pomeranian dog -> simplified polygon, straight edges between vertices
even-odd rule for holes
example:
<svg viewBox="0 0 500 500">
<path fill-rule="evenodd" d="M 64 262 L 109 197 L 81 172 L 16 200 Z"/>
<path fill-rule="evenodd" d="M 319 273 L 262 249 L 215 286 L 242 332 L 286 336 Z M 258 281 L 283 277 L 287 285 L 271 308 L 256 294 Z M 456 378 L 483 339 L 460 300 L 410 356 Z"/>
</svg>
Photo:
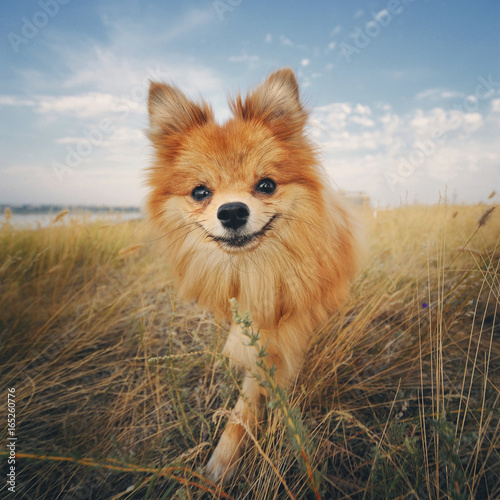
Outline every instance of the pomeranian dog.
<svg viewBox="0 0 500 500">
<path fill-rule="evenodd" d="M 313 333 L 347 299 L 349 283 L 357 268 L 357 242 L 355 226 L 347 209 L 325 180 L 316 151 L 304 130 L 308 115 L 300 100 L 297 80 L 291 69 L 282 69 L 273 73 L 244 99 L 239 95 L 229 103 L 233 117 L 222 125 L 216 124 L 211 107 L 204 101 L 194 102 L 175 86 L 154 82 L 150 84 L 148 107 L 150 124 L 148 135 L 154 147 L 154 161 L 148 172 L 149 196 L 147 206 L 150 217 L 159 224 L 180 297 L 194 301 L 213 313 L 218 320 L 232 320 L 230 299 L 235 298 L 242 312 L 248 311 L 267 353 L 264 359 L 268 368 L 274 367 L 276 383 L 285 388 L 297 376 Z M 259 402 L 264 391 L 256 377 L 258 354 L 233 321 L 223 353 L 235 364 L 246 370 L 239 399 L 206 468 L 208 477 L 225 482 L 232 477 L 247 442 L 247 429 L 254 428 L 258 418 Z"/>
</svg>

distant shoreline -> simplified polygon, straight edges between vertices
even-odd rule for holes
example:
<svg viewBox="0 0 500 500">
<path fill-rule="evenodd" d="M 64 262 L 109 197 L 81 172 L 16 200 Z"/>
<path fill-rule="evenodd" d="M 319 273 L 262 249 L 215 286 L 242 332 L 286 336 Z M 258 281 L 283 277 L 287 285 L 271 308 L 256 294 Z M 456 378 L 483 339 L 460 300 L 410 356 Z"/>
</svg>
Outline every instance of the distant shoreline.
<svg viewBox="0 0 500 500">
<path fill-rule="evenodd" d="M 16 205 L 12 204 L 0 204 L 0 214 L 4 214 L 6 209 L 9 208 L 13 214 L 19 215 L 30 214 L 54 214 L 64 210 L 68 210 L 73 213 L 76 212 L 85 212 L 100 213 L 107 212 L 130 213 L 141 213 L 141 208 L 137 206 L 116 206 L 94 205 L 80 205 L 58 204 L 20 204 Z"/>
<path fill-rule="evenodd" d="M 128 220 L 139 219 L 144 217 L 139 207 L 91 206 L 75 205 L 77 206 L 51 205 L 10 205 L 2 204 L 0 207 L 0 229 L 6 225 L 18 229 L 37 229 L 54 224 L 63 225 L 76 222 L 81 223 L 87 223 L 99 220 L 107 224 L 111 224 Z"/>
</svg>

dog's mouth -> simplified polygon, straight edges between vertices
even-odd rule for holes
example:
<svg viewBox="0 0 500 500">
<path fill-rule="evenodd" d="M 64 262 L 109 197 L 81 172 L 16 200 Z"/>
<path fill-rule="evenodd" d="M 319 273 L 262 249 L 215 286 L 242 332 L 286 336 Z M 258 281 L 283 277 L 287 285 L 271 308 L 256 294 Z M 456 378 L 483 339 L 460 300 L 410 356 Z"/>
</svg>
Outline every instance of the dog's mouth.
<svg viewBox="0 0 500 500">
<path fill-rule="evenodd" d="M 278 215 L 279 214 L 274 214 L 268 221 L 260 230 L 254 233 L 250 234 L 238 234 L 238 232 L 233 230 L 230 232 L 235 233 L 228 236 L 218 236 L 208 235 L 214 241 L 221 244 L 226 247 L 233 249 L 248 247 L 253 244 L 260 240 L 268 230 L 272 229 L 272 224 Z"/>
</svg>

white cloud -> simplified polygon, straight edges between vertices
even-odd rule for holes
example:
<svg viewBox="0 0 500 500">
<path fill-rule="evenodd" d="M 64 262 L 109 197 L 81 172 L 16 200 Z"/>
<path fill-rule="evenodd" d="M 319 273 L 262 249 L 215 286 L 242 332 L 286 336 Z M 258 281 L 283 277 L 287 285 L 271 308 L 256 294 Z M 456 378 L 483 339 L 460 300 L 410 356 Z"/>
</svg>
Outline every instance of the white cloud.
<svg viewBox="0 0 500 500">
<path fill-rule="evenodd" d="M 267 43 L 271 43 L 273 39 L 272 35 L 269 33 L 268 33 L 265 38 L 265 42 Z"/>
<path fill-rule="evenodd" d="M 442 91 L 440 97 L 443 99 L 453 99 L 460 98 L 464 96 L 464 93 L 456 91 Z M 474 96 L 471 97 L 475 98 Z"/>
<path fill-rule="evenodd" d="M 336 131 L 343 130 L 346 128 L 347 121 L 347 117 L 352 111 L 351 105 L 347 103 L 332 103 L 332 104 L 315 108 L 311 117 L 311 122 L 321 131 L 328 131 L 332 129 Z"/>
<path fill-rule="evenodd" d="M 280 41 L 283 46 L 294 47 L 295 47 L 295 44 L 290 39 L 283 35 L 280 35 Z"/>
<path fill-rule="evenodd" d="M 372 111 L 369 106 L 364 105 L 360 104 L 357 104 L 354 109 L 355 112 L 360 115 L 369 116 L 372 114 Z"/>
<path fill-rule="evenodd" d="M 65 145 L 66 144 L 83 144 L 88 142 L 88 139 L 84 136 L 67 136 L 65 137 L 61 137 L 56 140 L 56 143 Z"/>
<path fill-rule="evenodd" d="M 448 90 L 441 88 L 432 88 L 421 91 L 415 95 L 415 100 L 427 100 L 434 101 L 450 99 L 463 98 L 466 96 L 463 92 Z"/>
<path fill-rule="evenodd" d="M 491 103 L 491 111 L 496 113 L 500 113 L 500 99 L 494 99 Z"/>
<path fill-rule="evenodd" d="M 141 169 L 117 171 L 110 169 L 105 162 L 101 164 L 95 164 L 92 168 L 84 167 L 78 168 L 72 173 L 64 176 L 62 180 L 57 179 L 50 166 L 43 166 L 28 164 L 14 164 L 9 168 L 2 169 L 2 182 L 0 186 L 0 198 L 6 203 L 18 204 L 20 200 L 35 204 L 45 204 L 62 203 L 70 206 L 79 204 L 86 205 L 99 205 L 104 203 L 110 205 L 139 205 L 144 202 L 146 191 L 144 186 L 142 173 Z"/>
<path fill-rule="evenodd" d="M 330 36 L 335 36 L 341 32 L 342 31 L 342 27 L 339 25 L 337 25 L 332 31 L 330 34 Z"/>
<path fill-rule="evenodd" d="M 117 7 L 104 4 L 100 7 L 102 12 L 101 16 L 106 29 L 106 41 L 101 43 L 91 42 L 84 45 L 68 44 L 66 40 L 54 38 L 48 48 L 59 58 L 68 70 L 68 76 L 58 83 L 73 93 L 91 90 L 121 96 L 128 96 L 133 92 L 138 92 L 137 87 L 147 87 L 149 80 L 158 80 L 172 82 L 189 91 L 207 94 L 220 92 L 223 83 L 215 70 L 202 61 L 192 56 L 187 56 L 176 50 L 169 51 L 160 58 L 155 47 L 172 46 L 172 42 L 187 36 L 198 35 L 202 29 L 209 28 L 211 23 L 218 22 L 213 6 L 209 3 L 204 9 L 190 8 L 179 16 L 170 16 L 167 20 L 162 16 L 157 16 L 152 9 L 138 24 L 137 19 L 125 16 L 121 18 L 120 23 L 115 22 L 116 13 L 111 10 Z M 40 75 L 26 75 L 26 80 L 40 82 Z"/>
<path fill-rule="evenodd" d="M 188 91 L 206 93 L 219 92 L 223 83 L 214 70 L 190 57 L 183 57 L 175 55 L 168 59 L 164 59 L 159 63 L 157 58 L 152 54 L 149 60 L 142 57 L 135 58 L 131 56 L 124 58 L 111 50 L 105 50 L 97 47 L 83 54 L 67 53 L 68 64 L 73 70 L 70 76 L 63 83 L 64 87 L 73 91 L 90 88 L 120 96 L 129 96 L 133 93 L 141 92 L 141 88 L 147 87 L 149 80 L 173 82 Z"/>
<path fill-rule="evenodd" d="M 336 46 L 337 45 L 335 41 L 333 41 L 329 43 L 327 49 L 328 52 L 331 51 L 335 50 Z"/>
<path fill-rule="evenodd" d="M 134 164 L 144 167 L 149 164 L 149 159 L 145 152 L 148 151 L 149 144 L 142 130 L 125 126 L 119 128 L 107 139 L 106 146 L 103 151 L 106 164 L 113 165 L 130 165 L 131 159 L 135 159 Z"/>
<path fill-rule="evenodd" d="M 498 180 L 498 167 L 500 163 L 500 121 L 497 116 L 500 111 L 500 99 L 492 101 L 490 111 L 483 114 L 477 111 L 461 113 L 451 108 L 436 107 L 430 110 L 417 109 L 407 114 L 398 114 L 387 104 L 371 107 L 358 103 L 335 103 L 315 108 L 310 119 L 310 133 L 313 140 L 319 144 L 325 168 L 340 187 L 349 190 L 364 190 L 374 199 L 391 200 L 394 204 L 407 193 L 423 202 L 437 202 L 439 193 L 448 187 L 450 192 L 456 190 L 459 196 L 470 202 L 479 201 Z M 399 176 L 398 182 L 392 184 L 386 178 L 392 176 Z"/>
<path fill-rule="evenodd" d="M 3 106 L 12 106 L 16 107 L 21 106 L 31 107 L 35 105 L 35 101 L 33 100 L 28 99 L 24 99 L 16 97 L 4 95 L 0 95 L 0 107 Z"/>
<path fill-rule="evenodd" d="M 36 111 L 40 113 L 54 113 L 85 118 L 107 115 L 116 113 L 121 109 L 129 111 L 144 112 L 143 93 L 140 101 L 136 101 L 130 98 L 125 99 L 109 94 L 94 92 L 73 96 L 50 97 L 52 96 L 41 97 L 36 104 Z"/>
<path fill-rule="evenodd" d="M 351 123 L 353 123 L 366 127 L 370 128 L 375 126 L 375 122 L 365 116 L 356 116 L 356 115 L 351 118 Z"/>
<path fill-rule="evenodd" d="M 301 65 L 305 67 L 309 65 L 310 64 L 310 60 L 306 58 L 305 58 L 301 60 Z"/>
</svg>

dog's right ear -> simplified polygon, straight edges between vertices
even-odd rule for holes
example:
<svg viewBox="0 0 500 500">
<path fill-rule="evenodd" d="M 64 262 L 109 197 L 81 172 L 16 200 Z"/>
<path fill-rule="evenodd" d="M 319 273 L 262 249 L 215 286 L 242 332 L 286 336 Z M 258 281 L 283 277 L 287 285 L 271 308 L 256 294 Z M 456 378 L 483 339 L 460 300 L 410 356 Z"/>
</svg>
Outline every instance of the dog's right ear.
<svg viewBox="0 0 500 500">
<path fill-rule="evenodd" d="M 149 138 L 153 141 L 163 136 L 167 136 L 184 132 L 190 128 L 196 126 L 200 126 L 214 120 L 211 107 L 203 101 L 199 104 L 194 103 L 186 97 L 184 93 L 177 88 L 163 83 L 151 82 L 149 90 L 148 107 L 150 127 L 148 131 Z"/>
</svg>

